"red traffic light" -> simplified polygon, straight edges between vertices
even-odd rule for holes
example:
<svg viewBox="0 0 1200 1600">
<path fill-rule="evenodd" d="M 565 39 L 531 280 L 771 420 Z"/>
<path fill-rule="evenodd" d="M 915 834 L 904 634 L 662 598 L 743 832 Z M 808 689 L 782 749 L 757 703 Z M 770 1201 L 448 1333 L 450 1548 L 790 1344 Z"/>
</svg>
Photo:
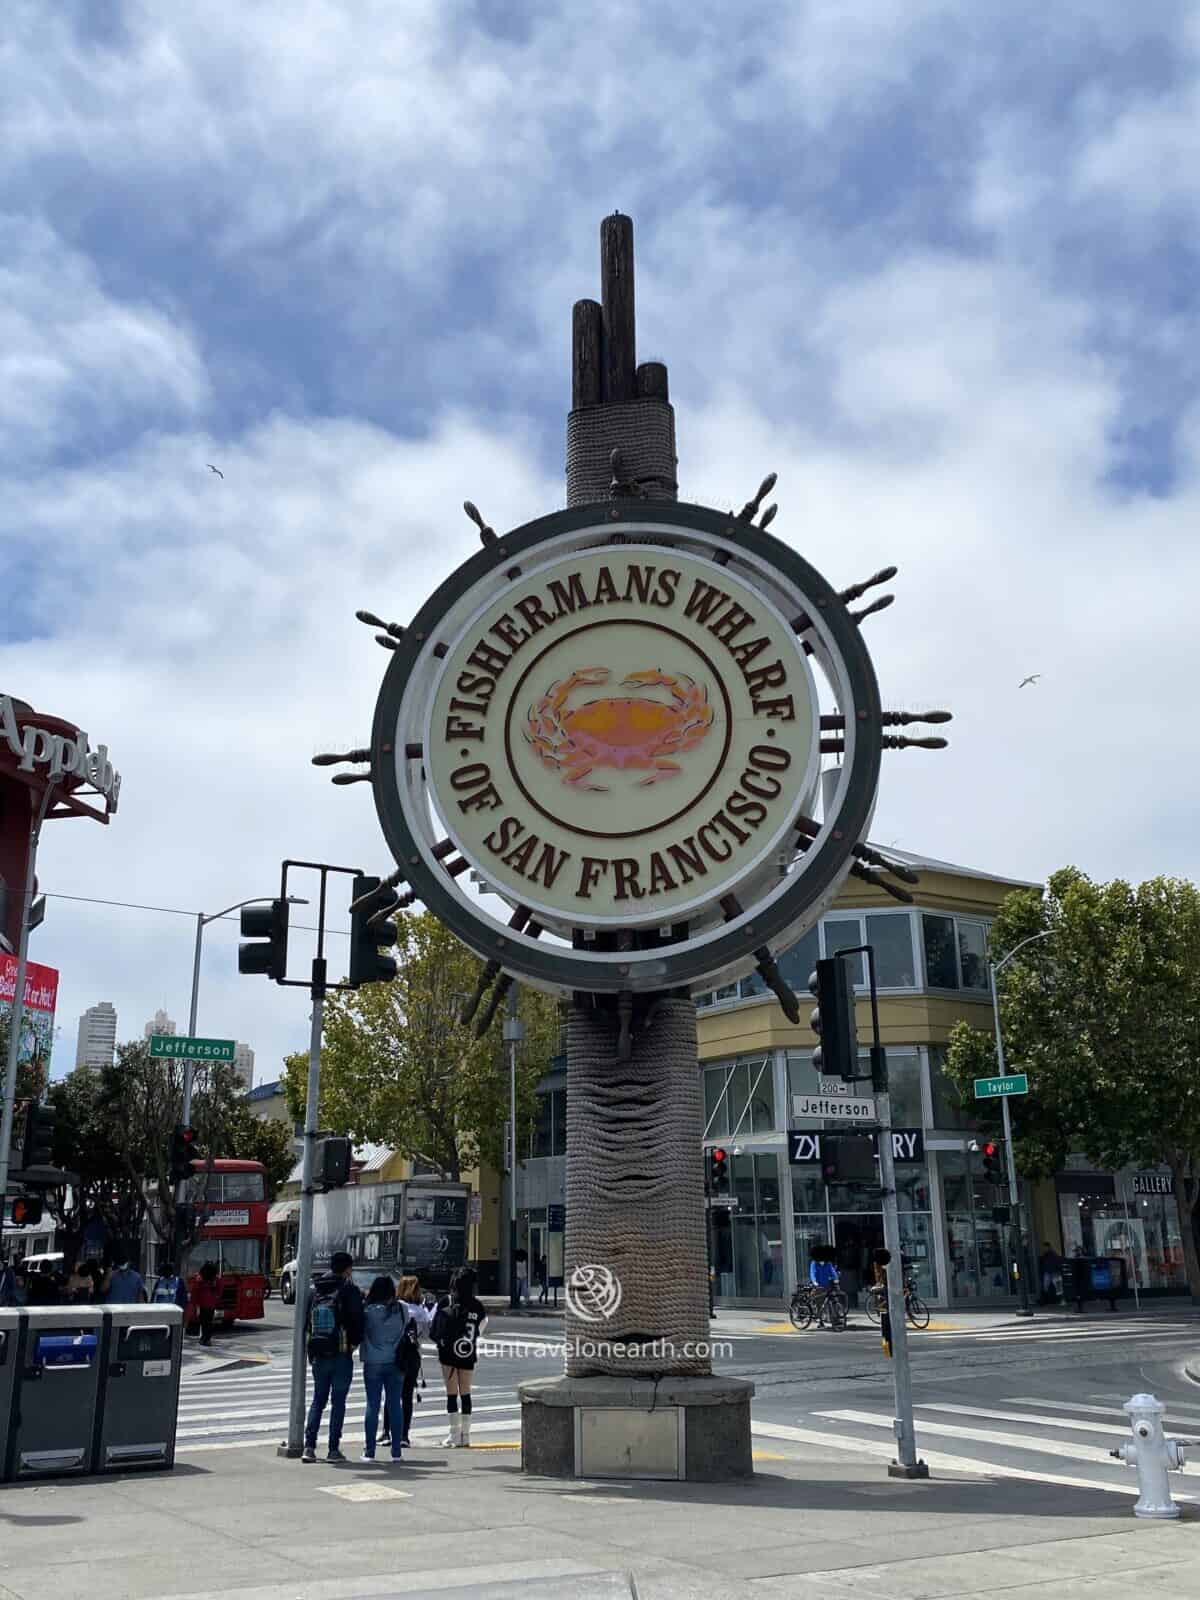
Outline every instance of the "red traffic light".
<svg viewBox="0 0 1200 1600">
<path fill-rule="evenodd" d="M 36 1225 L 43 1220 L 43 1203 L 41 1199 L 33 1199 L 25 1197 L 16 1197 L 10 1202 L 11 1212 L 11 1224 L 16 1227 Z"/>
<path fill-rule="evenodd" d="M 722 1147 L 715 1147 L 711 1153 L 713 1162 L 724 1163 L 727 1158 L 727 1153 Z"/>
<path fill-rule="evenodd" d="M 190 1145 L 194 1143 L 196 1138 L 196 1133 L 194 1128 L 189 1126 L 181 1129 L 180 1134 L 181 1141 L 185 1144 Z"/>
<path fill-rule="evenodd" d="M 981 1155 L 986 1159 L 992 1159 L 998 1154 L 998 1145 L 994 1142 L 989 1141 L 981 1144 L 979 1148 Z"/>
</svg>

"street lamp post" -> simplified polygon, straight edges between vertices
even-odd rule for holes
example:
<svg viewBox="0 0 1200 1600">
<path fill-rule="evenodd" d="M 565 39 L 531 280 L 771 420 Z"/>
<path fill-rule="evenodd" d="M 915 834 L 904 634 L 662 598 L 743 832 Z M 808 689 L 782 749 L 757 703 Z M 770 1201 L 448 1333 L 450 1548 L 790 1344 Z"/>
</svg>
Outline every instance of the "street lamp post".
<svg viewBox="0 0 1200 1600">
<path fill-rule="evenodd" d="M 1021 941 L 998 962 L 989 963 L 994 1020 L 998 1072 L 1001 1077 L 1006 1076 L 1006 1068 L 999 1005 L 997 980 L 1000 973 L 1016 954 L 1027 945 L 1050 936 L 1057 930 L 1051 929 L 1032 935 Z M 1000 1095 L 1008 1182 L 1010 1212 L 1016 1223 L 1016 1241 L 1019 1249 L 1022 1234 L 1008 1094 Z M 1033 1313 L 1029 1295 L 1027 1263 L 1021 1264 L 1020 1280 L 1021 1302 L 1018 1315 L 1031 1317 Z"/>
</svg>

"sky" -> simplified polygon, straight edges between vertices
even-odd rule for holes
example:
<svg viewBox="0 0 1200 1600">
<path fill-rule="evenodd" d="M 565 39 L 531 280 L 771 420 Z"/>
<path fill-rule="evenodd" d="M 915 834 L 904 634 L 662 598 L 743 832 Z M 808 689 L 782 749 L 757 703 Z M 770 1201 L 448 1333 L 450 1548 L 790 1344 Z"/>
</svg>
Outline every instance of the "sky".
<svg viewBox="0 0 1200 1600">
<path fill-rule="evenodd" d="M 639 357 L 669 363 L 684 499 L 737 507 L 776 469 L 777 533 L 839 584 L 895 562 L 897 604 L 866 627 L 887 704 L 953 709 L 950 750 L 887 758 L 873 836 L 1013 878 L 1037 880 L 1070 861 L 1097 877 L 1200 876 L 1194 691 L 1199 448 L 1195 135 L 1200 109 L 1200 16 L 1188 3 L 1000 0 L 666 0 L 594 7 L 554 0 L 213 0 L 199 8 L 137 0 L 5 0 L 0 55 L 0 686 L 106 742 L 124 781 L 113 825 L 50 824 L 39 860 L 43 890 L 190 912 L 190 916 L 53 899 L 30 956 L 61 970 L 56 1073 L 72 1066 L 78 1014 L 108 998 L 128 1038 L 160 1007 L 186 1022 L 196 913 L 277 891 L 283 857 L 389 869 L 368 786 L 333 789 L 311 754 L 366 742 L 385 657 L 352 614 L 362 605 L 401 622 L 477 543 L 463 498 L 501 530 L 563 505 L 571 302 L 598 293 L 598 222 L 620 208 L 636 226 Z M 237 922 L 206 930 L 197 1031 L 249 1041 L 261 1080 L 309 1037 L 305 993 L 236 975 Z"/>
</svg>

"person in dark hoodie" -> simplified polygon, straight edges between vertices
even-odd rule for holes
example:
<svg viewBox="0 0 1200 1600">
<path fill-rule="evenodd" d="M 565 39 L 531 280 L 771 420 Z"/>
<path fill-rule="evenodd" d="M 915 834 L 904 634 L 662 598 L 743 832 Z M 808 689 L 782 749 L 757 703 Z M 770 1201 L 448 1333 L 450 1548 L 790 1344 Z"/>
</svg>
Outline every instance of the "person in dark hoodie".
<svg viewBox="0 0 1200 1600">
<path fill-rule="evenodd" d="M 309 1294 L 306 1309 L 307 1352 L 312 1370 L 314 1389 L 306 1425 L 302 1461 L 315 1463 L 317 1438 L 326 1404 L 330 1403 L 330 1414 L 327 1461 L 342 1462 L 347 1459 L 339 1449 L 347 1398 L 353 1376 L 353 1352 L 362 1342 L 364 1334 L 364 1307 L 362 1294 L 352 1280 L 352 1261 L 349 1254 L 341 1250 L 332 1255 L 330 1272 L 317 1280 Z"/>
</svg>

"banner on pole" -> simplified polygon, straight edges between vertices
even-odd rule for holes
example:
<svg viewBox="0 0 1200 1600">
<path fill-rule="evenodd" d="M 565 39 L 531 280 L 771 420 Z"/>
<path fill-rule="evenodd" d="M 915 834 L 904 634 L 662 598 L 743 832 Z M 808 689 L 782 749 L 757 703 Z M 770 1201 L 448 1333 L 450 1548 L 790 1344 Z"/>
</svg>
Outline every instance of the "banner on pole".
<svg viewBox="0 0 1200 1600">
<path fill-rule="evenodd" d="M 27 961 L 24 989 L 18 1066 L 32 1065 L 38 1076 L 38 1093 L 43 1088 L 48 1078 L 53 1039 L 59 972 L 54 968 Z M 0 954 L 0 1025 L 7 1025 L 12 1017 L 18 961 L 16 955 Z"/>
</svg>

